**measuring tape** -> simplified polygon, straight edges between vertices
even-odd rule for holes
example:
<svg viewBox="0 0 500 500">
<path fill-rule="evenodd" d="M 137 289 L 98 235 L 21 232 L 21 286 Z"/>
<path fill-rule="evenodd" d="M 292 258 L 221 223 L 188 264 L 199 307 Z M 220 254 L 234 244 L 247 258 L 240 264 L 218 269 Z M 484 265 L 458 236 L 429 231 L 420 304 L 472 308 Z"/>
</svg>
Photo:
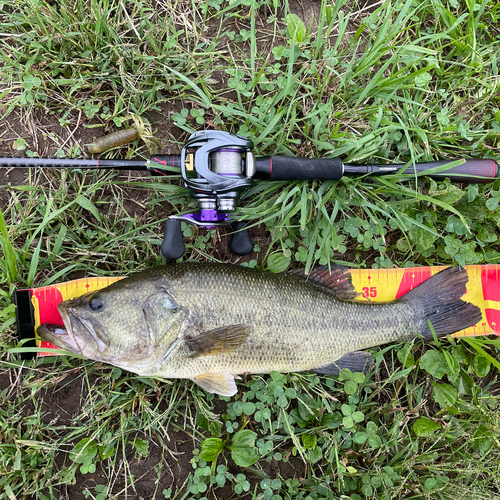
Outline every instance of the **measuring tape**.
<svg viewBox="0 0 500 500">
<path fill-rule="evenodd" d="M 96 277 L 75 280 L 59 284 L 33 289 L 16 290 L 15 295 L 17 309 L 18 331 L 20 338 L 34 338 L 37 327 L 44 323 L 64 325 L 57 309 L 58 303 L 105 287 L 122 278 Z M 385 302 L 397 299 L 446 267 L 428 267 L 389 269 L 351 269 L 352 282 L 362 301 Z M 480 323 L 454 334 L 453 337 L 477 336 L 495 334 L 500 335 L 500 265 L 484 265 L 480 266 L 466 266 L 469 279 L 463 300 L 473 303 L 481 309 L 482 319 Z M 39 347 L 57 348 L 50 343 L 37 339 L 35 344 Z M 38 356 L 53 355 L 49 353 L 39 352 Z"/>
<path fill-rule="evenodd" d="M 476 305 L 481 309 L 482 319 L 480 323 L 451 335 L 455 337 L 476 336 L 500 334 L 500 265 L 474 265 L 465 267 L 469 279 L 463 299 Z M 400 298 L 406 293 L 448 266 L 434 266 L 413 268 L 361 270 L 357 269 L 351 270 L 353 284 L 356 290 L 373 302 L 385 302 Z"/>
</svg>

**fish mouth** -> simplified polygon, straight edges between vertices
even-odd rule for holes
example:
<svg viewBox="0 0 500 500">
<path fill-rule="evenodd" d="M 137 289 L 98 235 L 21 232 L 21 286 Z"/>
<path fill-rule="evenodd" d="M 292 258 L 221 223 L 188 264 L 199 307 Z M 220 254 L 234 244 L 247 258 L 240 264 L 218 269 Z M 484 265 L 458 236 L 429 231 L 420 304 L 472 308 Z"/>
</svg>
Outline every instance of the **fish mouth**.
<svg viewBox="0 0 500 500">
<path fill-rule="evenodd" d="M 63 321 L 64 326 L 49 324 L 43 324 L 38 327 L 37 334 L 43 339 L 59 347 L 67 350 L 76 354 L 84 354 L 75 337 L 72 325 L 72 318 L 79 319 L 73 314 L 71 314 L 64 302 L 60 302 L 57 307 Z"/>
<path fill-rule="evenodd" d="M 85 351 L 89 350 L 94 353 L 100 356 L 104 353 L 109 346 L 109 340 L 107 330 L 99 321 L 92 317 L 86 318 L 78 314 L 78 308 L 73 308 L 71 302 L 67 303 L 62 302 L 57 306 L 67 330 L 68 334 L 81 353 L 84 354 L 84 349 L 81 347 L 85 347 Z M 77 338 L 81 341 L 79 345 Z"/>
<path fill-rule="evenodd" d="M 66 328 L 59 325 L 47 324 L 42 324 L 37 329 L 37 333 L 40 338 L 51 343 L 52 344 L 75 354 L 81 354 L 81 351 L 75 340 L 73 335 Z"/>
</svg>

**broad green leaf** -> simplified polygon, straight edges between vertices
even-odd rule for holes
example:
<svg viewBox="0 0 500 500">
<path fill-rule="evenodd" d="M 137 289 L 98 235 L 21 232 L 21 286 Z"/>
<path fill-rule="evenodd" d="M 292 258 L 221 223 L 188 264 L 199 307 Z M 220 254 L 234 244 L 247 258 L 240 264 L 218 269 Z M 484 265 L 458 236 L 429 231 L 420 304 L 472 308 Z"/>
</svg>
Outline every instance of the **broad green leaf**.
<svg viewBox="0 0 500 500">
<path fill-rule="evenodd" d="M 140 456 L 145 457 L 148 455 L 149 447 L 149 443 L 146 441 L 140 438 L 136 438 L 133 443 L 135 449 L 137 454 Z"/>
<path fill-rule="evenodd" d="M 371 447 L 376 448 L 380 447 L 382 445 L 382 441 L 380 437 L 377 435 L 373 435 L 368 437 L 368 443 Z"/>
<path fill-rule="evenodd" d="M 317 446 L 307 452 L 307 458 L 308 462 L 312 463 L 316 463 L 317 462 L 323 457 L 323 453 L 322 452 L 321 447 Z"/>
<path fill-rule="evenodd" d="M 464 370 L 460 370 L 460 375 L 456 383 L 459 394 L 464 394 L 468 395 L 472 394 L 472 390 L 474 385 L 474 381 Z"/>
<path fill-rule="evenodd" d="M 298 43 L 304 41 L 306 34 L 306 28 L 303 21 L 295 14 L 287 14 L 286 20 L 288 31 L 293 42 Z"/>
<path fill-rule="evenodd" d="M 98 449 L 97 444 L 89 438 L 85 438 L 78 442 L 75 446 L 70 452 L 69 457 L 73 462 L 82 464 L 90 461 L 96 456 Z"/>
<path fill-rule="evenodd" d="M 433 245 L 437 238 L 435 233 L 436 229 L 434 226 L 430 226 L 430 231 L 413 225 L 407 233 L 410 240 L 416 244 L 416 251 L 421 252 L 425 251 Z"/>
<path fill-rule="evenodd" d="M 282 252 L 276 253 L 269 256 L 267 260 L 267 264 L 270 271 L 277 273 L 284 272 L 288 267 L 291 261 L 291 256 L 286 256 Z"/>
<path fill-rule="evenodd" d="M 426 417 L 421 417 L 417 419 L 413 425 L 413 430 L 417 436 L 424 437 L 429 437 L 433 435 L 436 430 L 440 429 L 440 425 L 430 419 Z"/>
<path fill-rule="evenodd" d="M 458 390 L 454 387 L 448 384 L 440 383 L 433 383 L 433 397 L 434 401 L 438 403 L 442 408 L 446 408 L 453 405 L 457 401 L 458 397 Z"/>
<path fill-rule="evenodd" d="M 285 52 L 286 47 L 282 46 L 277 46 L 272 49 L 272 52 L 276 60 L 280 60 L 283 56 L 284 50 Z"/>
<path fill-rule="evenodd" d="M 96 218 L 100 223 L 102 219 L 100 214 L 97 208 L 89 199 L 82 195 L 79 195 L 75 200 L 76 203 L 80 205 L 83 209 L 90 211 L 95 218 Z"/>
<path fill-rule="evenodd" d="M 208 431 L 208 420 L 204 414 L 200 412 L 199 411 L 196 415 L 195 420 L 197 426 L 207 431 Z"/>
<path fill-rule="evenodd" d="M 354 426 L 354 421 L 352 416 L 347 416 L 343 418 L 342 422 L 345 428 L 350 428 Z"/>
<path fill-rule="evenodd" d="M 414 367 L 412 365 L 411 367 L 392 373 L 387 382 L 393 382 L 400 379 L 405 377 L 412 371 Z"/>
<path fill-rule="evenodd" d="M 481 456 L 485 456 L 489 452 L 493 446 L 493 436 L 491 432 L 486 425 L 480 424 L 477 428 L 473 436 L 474 440 L 473 442 L 474 448 L 478 449 Z"/>
<path fill-rule="evenodd" d="M 489 373 L 491 366 L 491 362 L 486 358 L 480 354 L 476 354 L 474 358 L 473 365 L 474 370 L 478 377 L 484 377 Z"/>
<path fill-rule="evenodd" d="M 288 404 L 288 400 L 286 396 L 283 394 L 279 396 L 276 401 L 277 405 L 281 407 L 281 408 L 285 408 Z"/>
<path fill-rule="evenodd" d="M 337 411 L 332 414 L 328 413 L 325 413 L 322 419 L 322 425 L 323 425 L 330 429 L 335 429 L 339 427 L 342 423 L 342 418 L 341 414 Z"/>
<path fill-rule="evenodd" d="M 222 439 L 218 438 L 206 438 L 201 444 L 201 458 L 206 461 L 212 461 L 216 460 L 218 456 L 222 451 L 225 443 Z"/>
<path fill-rule="evenodd" d="M 357 384 L 352 381 L 347 381 L 345 384 L 344 389 L 345 393 L 350 395 L 355 394 L 355 393 L 357 389 Z"/>
<path fill-rule="evenodd" d="M 307 449 L 314 449 L 317 443 L 317 438 L 315 434 L 312 434 L 306 433 L 301 436 L 303 446 Z"/>
<path fill-rule="evenodd" d="M 493 197 L 487 200 L 486 207 L 491 211 L 495 211 L 498 206 L 499 202 L 499 198 L 493 198 Z"/>
<path fill-rule="evenodd" d="M 364 419 L 364 414 L 360 411 L 355 411 L 352 415 L 353 420 L 358 423 L 362 422 Z"/>
<path fill-rule="evenodd" d="M 411 352 L 411 348 L 410 344 L 407 344 L 397 351 L 397 356 L 398 360 L 402 363 L 405 368 L 408 368 L 414 365 L 415 361 L 413 353 Z"/>
<path fill-rule="evenodd" d="M 211 435 L 216 437 L 220 437 L 222 433 L 222 425 L 219 421 L 210 420 L 208 424 L 208 431 Z"/>
<path fill-rule="evenodd" d="M 368 434 L 365 432 L 363 432 L 359 431 L 361 432 L 356 432 L 353 437 L 353 441 L 358 444 L 364 444 L 368 438 Z"/>
<path fill-rule="evenodd" d="M 434 478 L 430 478 L 426 480 L 424 484 L 424 488 L 426 491 L 431 492 L 435 490 L 437 488 L 438 484 L 437 480 Z"/>
<path fill-rule="evenodd" d="M 247 415 L 253 415 L 255 411 L 256 408 L 254 403 L 250 402 L 248 402 L 243 405 L 243 413 L 245 413 Z"/>
<path fill-rule="evenodd" d="M 41 85 L 41 80 L 38 76 L 34 76 L 30 74 L 28 74 L 23 77 L 23 88 L 26 90 L 31 90 L 35 87 L 37 87 Z"/>
<path fill-rule="evenodd" d="M 342 413 L 346 416 L 350 416 L 353 412 L 352 407 L 346 404 L 342 404 L 341 409 Z"/>
<path fill-rule="evenodd" d="M 453 184 L 449 184 L 445 190 L 441 193 L 434 196 L 437 200 L 447 204 L 452 205 L 462 198 L 464 193 L 457 185 Z"/>
<path fill-rule="evenodd" d="M 257 434 L 250 430 L 244 429 L 235 433 L 232 440 L 232 444 L 228 447 L 231 451 L 232 458 L 236 464 L 242 467 L 247 467 L 252 465 L 258 461 L 260 457 L 257 449 L 255 445 Z"/>
<path fill-rule="evenodd" d="M 433 376 L 440 379 L 447 373 L 448 367 L 444 356 L 441 352 L 434 350 L 430 350 L 425 353 L 420 359 L 420 367 Z"/>
<path fill-rule="evenodd" d="M 99 449 L 99 454 L 102 460 L 104 460 L 110 457 L 115 453 L 115 449 L 112 443 L 111 443 L 106 446 L 100 446 Z"/>
<path fill-rule="evenodd" d="M 355 383 L 360 384 L 364 382 L 365 378 L 366 378 L 364 373 L 360 372 L 354 372 L 350 377 Z"/>
</svg>

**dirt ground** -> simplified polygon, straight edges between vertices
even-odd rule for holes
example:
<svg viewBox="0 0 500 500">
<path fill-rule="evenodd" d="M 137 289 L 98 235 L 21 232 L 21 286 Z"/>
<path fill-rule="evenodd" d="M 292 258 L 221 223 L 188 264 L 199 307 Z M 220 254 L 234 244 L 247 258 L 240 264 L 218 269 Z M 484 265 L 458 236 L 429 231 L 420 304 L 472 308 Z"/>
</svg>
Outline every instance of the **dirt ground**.
<svg viewBox="0 0 500 500">
<path fill-rule="evenodd" d="M 114 484 L 111 491 L 113 498 L 134 500 L 158 498 L 153 495 L 155 491 L 159 493 L 170 488 L 175 492 L 185 491 L 186 479 L 194 471 L 190 462 L 193 456 L 194 441 L 186 432 L 170 430 L 165 444 L 143 435 L 150 443 L 148 457 L 137 458 L 133 447 L 128 443 L 125 452 L 128 469 L 110 471 L 105 469 L 102 461 L 94 474 L 76 472 L 74 484 L 64 485 L 64 498 L 72 500 L 83 500 L 89 498 L 83 491 L 94 491 L 95 485 L 107 485 L 112 472 Z M 81 149 L 83 158 L 88 156 L 83 145 L 92 142 L 97 135 L 94 129 L 85 129 L 75 122 L 75 128 L 61 127 L 56 117 L 47 115 L 35 109 L 29 115 L 22 118 L 14 112 L 1 122 L 0 129 L 0 157 L 25 157 L 25 150 L 16 150 L 13 143 L 19 138 L 25 139 L 27 149 L 37 153 L 39 157 L 56 158 L 58 148 L 65 144 L 70 144 Z M 37 399 L 40 405 L 36 410 L 28 396 L 21 412 L 27 417 L 37 410 L 42 416 L 42 422 L 69 428 L 75 425 L 75 419 L 80 415 L 82 403 L 88 395 L 88 387 L 82 383 L 82 377 L 77 374 L 69 374 L 38 394 Z M 181 143 L 188 135 L 167 120 L 176 107 L 164 114 L 154 114 L 148 117 L 153 123 L 158 136 L 162 141 L 162 153 L 179 153 L 178 147 L 171 141 L 172 136 Z M 0 207 L 4 210 L 12 193 L 10 186 L 26 185 L 33 182 L 28 169 L 0 168 Z M 231 228 L 222 226 L 217 229 L 216 243 L 213 253 L 213 257 L 227 262 L 242 263 L 259 257 L 255 252 L 245 256 L 237 256 L 229 250 Z M 271 478 L 301 476 L 303 467 L 301 460 L 285 464 L 272 462 L 264 464 L 265 470 Z M 15 371 L 0 374 L 0 392 L 7 388 L 12 397 L 17 390 L 9 391 L 19 385 Z M 262 225 L 250 229 L 252 241 L 264 250 L 271 239 Z M 153 191 L 155 182 L 162 182 L 146 173 L 122 173 L 117 180 L 126 181 L 139 179 L 150 181 Z M 144 214 L 138 203 L 124 201 L 124 209 L 130 214 L 140 218 Z M 127 198 L 142 200 L 149 194 L 143 190 L 127 189 Z M 61 469 L 69 460 L 67 452 L 61 452 L 56 457 L 56 464 Z M 217 491 L 218 498 L 231 498 L 232 490 L 230 484 Z M 241 472 L 228 455 L 229 472 L 236 475 Z M 134 487 L 123 487 L 131 475 L 135 478 Z M 83 277 L 82 273 L 75 273 L 71 279 Z M 257 484 L 262 479 L 254 476 L 252 483 Z M 170 208 L 165 204 L 165 215 Z M 170 453 L 163 452 L 167 447 Z M 161 473 L 156 472 L 160 466 Z"/>
<path fill-rule="evenodd" d="M 171 487 L 175 491 L 183 491 L 188 474 L 192 474 L 193 438 L 184 432 L 171 430 L 167 442 L 161 443 L 153 439 L 150 443 L 148 457 L 137 458 L 130 444 L 124 452 L 131 470 L 114 470 L 115 485 L 112 489 L 113 498 L 126 498 L 130 500 L 153 499 L 155 490 L 160 494 L 155 498 L 163 498 L 160 492 Z M 70 147 L 81 149 L 81 157 L 89 157 L 84 146 L 105 132 L 103 128 L 86 128 L 85 126 L 98 123 L 87 120 L 81 113 L 70 115 L 71 124 L 63 127 L 59 123 L 58 117 L 46 114 L 39 110 L 34 110 L 21 116 L 15 110 L 0 122 L 0 157 L 23 157 L 28 149 L 41 157 L 56 157 L 58 149 Z M 72 427 L 89 390 L 78 374 L 68 374 L 37 395 L 43 420 L 62 427 Z M 179 153 L 177 144 L 182 144 L 189 136 L 171 122 L 171 115 L 183 107 L 183 103 L 175 102 L 164 106 L 161 113 L 150 113 L 147 118 L 152 122 L 156 138 L 162 142 L 161 154 Z M 77 473 L 73 484 L 64 487 L 62 499 L 83 500 L 89 497 L 83 493 L 86 488 L 92 489 L 99 484 L 108 484 L 109 472 L 102 468 L 103 461 L 93 475 Z M 8 169 L 0 168 L 0 206 L 3 210 L 9 199 L 11 187 L 30 183 L 28 169 Z M 213 257 L 228 262 L 248 262 L 259 257 L 255 252 L 243 257 L 236 256 L 228 250 L 230 229 L 221 226 L 218 230 Z M 277 477 L 303 477 L 306 473 L 303 462 L 297 458 L 287 463 L 279 462 L 263 463 L 264 470 L 271 479 Z M 291 12 L 296 12 L 307 24 L 309 19 L 317 20 L 320 2 L 305 0 L 290 3 Z M 19 383 L 15 371 L 0 374 L 0 391 L 7 389 L 14 394 Z M 264 250 L 270 242 L 269 236 L 261 225 L 250 230 L 251 239 Z M 24 415 L 29 415 L 35 410 L 32 402 L 28 396 L 22 411 Z M 232 488 L 227 486 L 217 491 L 218 498 L 230 498 Z M 68 459 L 67 453 L 59 453 L 55 462 L 61 468 Z M 230 472 L 238 474 L 241 470 L 226 456 Z M 26 150 L 16 149 L 15 144 L 20 138 L 26 142 Z M 134 488 L 123 486 L 131 474 L 135 479 Z M 129 191 L 129 197 L 145 196 L 144 191 Z M 137 217 L 137 204 L 124 207 Z M 135 178 L 135 174 L 124 173 L 119 180 L 128 180 Z M 381 3 L 369 0 L 364 7 Z M 251 479 L 253 485 L 261 480 L 256 476 Z M 163 444 L 172 452 L 165 454 Z M 151 179 L 153 189 L 158 179 Z M 159 466 L 163 467 L 160 474 L 155 471 Z M 0 106 L 0 116 L 6 111 Z M 169 208 L 165 205 L 166 214 Z"/>
</svg>

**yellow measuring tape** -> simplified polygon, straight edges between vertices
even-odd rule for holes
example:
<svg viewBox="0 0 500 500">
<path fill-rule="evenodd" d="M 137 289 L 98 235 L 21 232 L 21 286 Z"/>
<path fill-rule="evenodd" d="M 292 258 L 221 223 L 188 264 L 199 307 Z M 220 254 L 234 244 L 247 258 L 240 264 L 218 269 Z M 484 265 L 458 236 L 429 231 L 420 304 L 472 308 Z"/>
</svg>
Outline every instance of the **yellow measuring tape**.
<svg viewBox="0 0 500 500">
<path fill-rule="evenodd" d="M 375 302 L 387 302 L 398 298 L 447 266 L 441 267 L 428 267 L 389 269 L 351 269 L 353 285 L 360 294 L 360 300 L 367 300 Z M 466 266 L 469 279 L 467 286 L 467 291 L 463 299 L 476 305 L 481 309 L 483 316 L 481 322 L 472 327 L 454 334 L 455 337 L 500 334 L 500 265 L 484 265 L 482 266 Z M 95 277 L 80 279 L 50 286 L 33 289 L 31 299 L 34 310 L 35 330 L 42 323 L 63 324 L 57 309 L 57 304 L 62 301 L 85 294 L 105 287 L 122 278 Z M 55 347 L 50 344 L 39 339 L 36 344 L 40 347 Z"/>
</svg>

